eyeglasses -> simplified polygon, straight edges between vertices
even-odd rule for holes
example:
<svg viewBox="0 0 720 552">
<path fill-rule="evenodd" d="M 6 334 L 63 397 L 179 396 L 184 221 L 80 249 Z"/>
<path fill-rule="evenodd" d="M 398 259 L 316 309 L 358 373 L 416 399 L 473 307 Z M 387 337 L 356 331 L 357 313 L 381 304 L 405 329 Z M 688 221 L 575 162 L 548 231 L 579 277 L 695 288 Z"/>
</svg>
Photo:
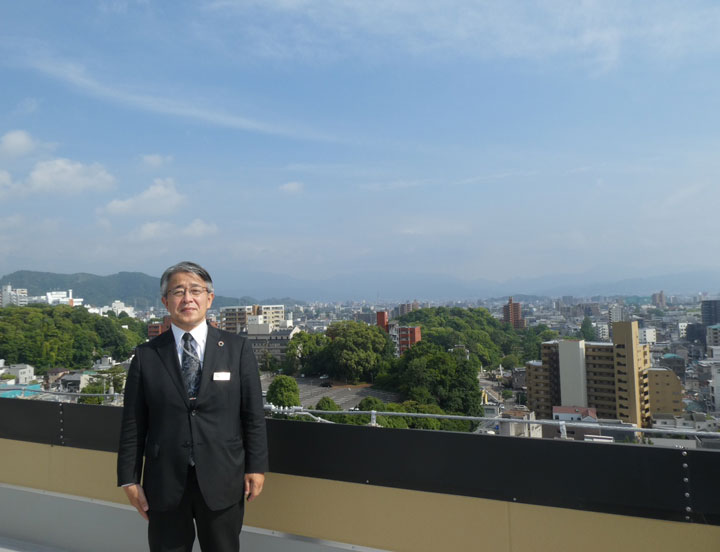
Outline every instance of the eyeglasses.
<svg viewBox="0 0 720 552">
<path fill-rule="evenodd" d="M 168 294 L 176 298 L 182 298 L 189 292 L 192 297 L 199 297 L 204 293 L 208 291 L 206 287 L 193 287 L 188 289 L 182 288 L 177 288 L 169 291 Z"/>
</svg>

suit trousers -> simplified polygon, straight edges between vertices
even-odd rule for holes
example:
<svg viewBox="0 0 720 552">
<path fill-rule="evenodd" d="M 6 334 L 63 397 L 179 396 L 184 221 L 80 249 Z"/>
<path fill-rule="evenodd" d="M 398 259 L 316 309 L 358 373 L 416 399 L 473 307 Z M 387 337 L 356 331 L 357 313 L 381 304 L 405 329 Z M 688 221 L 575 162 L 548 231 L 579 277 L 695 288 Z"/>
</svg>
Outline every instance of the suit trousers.
<svg viewBox="0 0 720 552">
<path fill-rule="evenodd" d="M 155 512 L 149 509 L 148 537 L 150 552 L 192 552 L 196 531 L 202 552 L 240 552 L 239 537 L 243 525 L 244 505 L 243 500 L 225 509 L 214 511 L 209 509 L 202 496 L 197 480 L 195 467 L 189 467 L 187 483 L 179 506 L 176 510 Z"/>
</svg>

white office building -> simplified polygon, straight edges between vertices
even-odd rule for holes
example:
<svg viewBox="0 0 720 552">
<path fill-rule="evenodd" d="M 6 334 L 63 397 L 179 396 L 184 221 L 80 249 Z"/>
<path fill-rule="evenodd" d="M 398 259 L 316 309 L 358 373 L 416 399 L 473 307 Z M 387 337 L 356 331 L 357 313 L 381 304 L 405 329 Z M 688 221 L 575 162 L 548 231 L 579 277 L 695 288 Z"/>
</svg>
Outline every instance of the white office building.
<svg viewBox="0 0 720 552">
<path fill-rule="evenodd" d="M 639 340 L 640 344 L 645 344 L 652 345 L 657 342 L 657 336 L 655 328 L 640 328 L 638 331 Z"/>
<path fill-rule="evenodd" d="M 28 305 L 28 294 L 27 289 L 13 289 L 11 285 L 7 284 L 0 289 L 0 307 L 17 306 L 23 307 Z"/>
</svg>

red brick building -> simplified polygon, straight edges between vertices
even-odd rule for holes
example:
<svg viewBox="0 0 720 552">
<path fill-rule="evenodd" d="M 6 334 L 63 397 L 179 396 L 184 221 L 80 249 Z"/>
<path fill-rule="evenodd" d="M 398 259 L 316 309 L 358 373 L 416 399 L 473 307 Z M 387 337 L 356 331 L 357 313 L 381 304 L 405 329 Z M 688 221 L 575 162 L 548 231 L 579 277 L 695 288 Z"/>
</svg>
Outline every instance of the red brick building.
<svg viewBox="0 0 720 552">
<path fill-rule="evenodd" d="M 377 311 L 377 326 L 381 328 L 389 334 L 395 346 L 398 357 L 415 344 L 421 340 L 421 326 L 400 326 L 395 322 L 389 322 L 389 313 L 386 311 Z"/>
<path fill-rule="evenodd" d="M 148 323 L 148 338 L 151 339 L 158 336 L 171 328 L 171 322 L 169 314 L 166 316 L 164 316 L 162 322 Z"/>
<path fill-rule="evenodd" d="M 509 324 L 516 329 L 522 329 L 526 327 L 526 323 L 522 316 L 521 303 L 513 302 L 513 298 L 509 297 L 508 303 L 503 306 L 503 321 Z"/>
<path fill-rule="evenodd" d="M 405 327 L 401 326 L 397 328 L 398 334 L 398 353 L 401 355 L 411 347 L 418 342 L 421 341 L 421 326 L 415 326 Z"/>
</svg>

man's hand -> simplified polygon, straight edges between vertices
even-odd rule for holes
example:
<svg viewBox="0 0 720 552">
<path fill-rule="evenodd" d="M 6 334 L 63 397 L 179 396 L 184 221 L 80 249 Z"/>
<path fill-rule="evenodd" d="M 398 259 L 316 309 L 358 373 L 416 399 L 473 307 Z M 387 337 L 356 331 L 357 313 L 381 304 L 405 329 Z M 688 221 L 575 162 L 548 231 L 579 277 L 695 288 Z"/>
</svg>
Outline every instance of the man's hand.
<svg viewBox="0 0 720 552">
<path fill-rule="evenodd" d="M 265 478 L 264 474 L 260 473 L 247 473 L 244 477 L 245 486 L 244 495 L 248 502 L 250 502 L 262 492 Z"/>
<path fill-rule="evenodd" d="M 124 486 L 123 489 L 125 492 L 131 505 L 135 507 L 142 517 L 146 520 L 148 520 L 148 516 L 147 512 L 149 507 L 146 499 L 144 491 L 139 484 L 134 484 L 132 485 Z"/>
</svg>

